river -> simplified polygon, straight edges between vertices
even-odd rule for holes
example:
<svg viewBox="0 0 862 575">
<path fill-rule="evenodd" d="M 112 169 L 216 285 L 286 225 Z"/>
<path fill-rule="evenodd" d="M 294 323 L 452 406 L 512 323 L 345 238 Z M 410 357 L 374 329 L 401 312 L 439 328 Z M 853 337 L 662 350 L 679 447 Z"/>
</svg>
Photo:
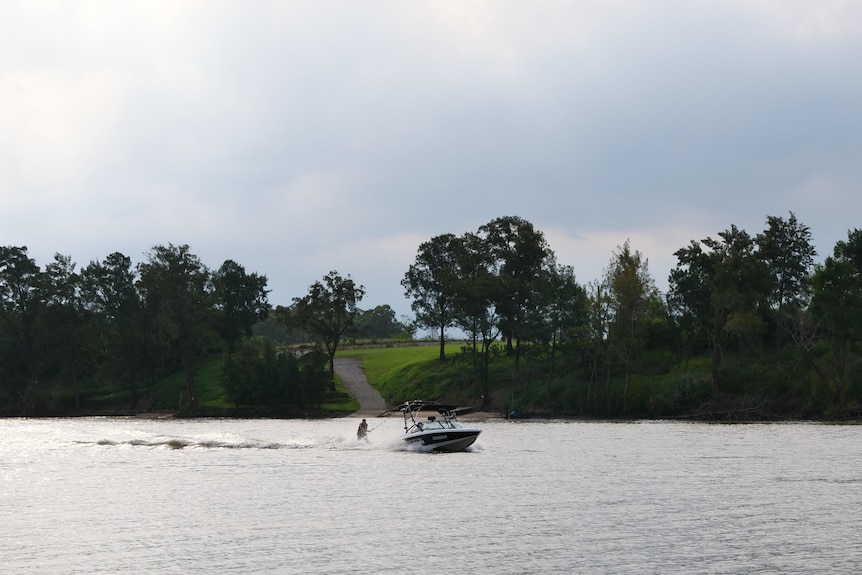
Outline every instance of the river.
<svg viewBox="0 0 862 575">
<path fill-rule="evenodd" d="M 357 418 L 322 420 L 152 420 L 129 418 L 0 419 L 0 564 L 5 573 L 51 574 L 150 573 L 332 574 L 433 572 L 513 574 L 531 573 L 642 574 L 861 573 L 862 561 L 862 427 L 812 424 L 724 425 L 662 422 L 616 423 L 493 420 L 477 422 L 484 430 L 471 452 L 431 455 L 405 449 L 399 442 L 400 419 L 371 419 L 370 443 L 356 441 Z"/>
</svg>

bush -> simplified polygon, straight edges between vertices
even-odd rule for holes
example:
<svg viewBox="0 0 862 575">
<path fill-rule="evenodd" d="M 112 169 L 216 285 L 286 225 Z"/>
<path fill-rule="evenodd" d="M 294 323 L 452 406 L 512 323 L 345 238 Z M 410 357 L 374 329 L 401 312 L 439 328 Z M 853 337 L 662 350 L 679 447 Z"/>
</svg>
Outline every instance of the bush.
<svg viewBox="0 0 862 575">
<path fill-rule="evenodd" d="M 299 361 L 291 354 L 277 350 L 273 342 L 266 338 L 256 338 L 250 340 L 244 345 L 227 361 L 225 387 L 229 399 L 238 407 L 242 405 L 275 408 L 282 408 L 290 406 L 303 407 L 320 404 L 323 397 L 327 379 L 326 373 L 319 361 L 307 361 L 301 366 Z"/>
</svg>

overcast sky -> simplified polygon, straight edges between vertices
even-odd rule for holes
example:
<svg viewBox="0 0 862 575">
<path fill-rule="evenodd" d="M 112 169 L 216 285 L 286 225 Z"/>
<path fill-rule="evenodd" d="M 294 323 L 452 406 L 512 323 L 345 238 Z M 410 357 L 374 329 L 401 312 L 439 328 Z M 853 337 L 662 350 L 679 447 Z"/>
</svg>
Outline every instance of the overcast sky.
<svg viewBox="0 0 862 575">
<path fill-rule="evenodd" d="M 543 232 L 561 264 L 572 265 L 581 284 L 600 278 L 615 249 L 627 240 L 648 259 L 652 276 L 663 289 L 677 249 L 735 225 L 754 235 L 764 230 L 767 215 L 787 217 L 791 211 L 812 231 L 821 262 L 849 229 L 862 228 L 862 4 L 856 0 L 433 1 L 241 1 L 3 0 L 0 22 L 0 245 L 25 245 L 41 267 L 61 252 L 82 266 L 118 250 L 139 263 L 155 244 L 185 244 L 213 270 L 228 258 L 268 277 L 271 303 L 287 305 L 332 269 L 350 275 L 368 290 L 362 309 L 389 303 L 400 316 L 411 313 L 400 283 L 420 244 L 442 233 L 462 234 L 501 216 L 521 216 Z"/>
</svg>

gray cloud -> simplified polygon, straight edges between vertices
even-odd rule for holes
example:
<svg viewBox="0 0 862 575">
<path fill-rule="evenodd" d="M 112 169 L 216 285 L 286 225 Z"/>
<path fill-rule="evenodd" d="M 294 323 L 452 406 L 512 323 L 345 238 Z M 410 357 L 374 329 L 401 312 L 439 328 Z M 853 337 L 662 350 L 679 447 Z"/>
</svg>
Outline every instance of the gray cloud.
<svg viewBox="0 0 862 575">
<path fill-rule="evenodd" d="M 286 304 L 332 268 L 352 275 L 368 288 L 367 307 L 388 302 L 402 314 L 408 311 L 399 282 L 421 241 L 444 232 L 463 233 L 501 215 L 521 215 L 546 232 L 562 263 L 573 265 L 581 282 L 597 279 L 615 247 L 628 239 L 649 258 L 656 281 L 663 283 L 678 247 L 736 224 L 754 234 L 763 229 L 766 216 L 794 213 L 813 230 L 822 257 L 851 228 L 861 226 L 862 116 L 856 110 L 862 91 L 860 10 L 854 3 L 636 1 L 574 3 L 465 2 L 173 3 L 11 3 L 0 27 L 0 243 L 25 244 L 43 265 L 57 250 L 84 264 L 117 249 L 139 260 L 155 243 L 186 243 L 213 268 L 229 257 L 269 277 L 273 302 Z"/>
</svg>

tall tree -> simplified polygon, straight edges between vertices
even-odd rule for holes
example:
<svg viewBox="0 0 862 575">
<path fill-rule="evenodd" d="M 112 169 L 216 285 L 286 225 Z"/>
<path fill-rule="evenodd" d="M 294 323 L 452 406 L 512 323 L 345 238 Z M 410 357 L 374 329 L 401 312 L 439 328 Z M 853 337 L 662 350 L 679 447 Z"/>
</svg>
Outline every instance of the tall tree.
<svg viewBox="0 0 862 575">
<path fill-rule="evenodd" d="M 493 220 L 479 228 L 479 234 L 484 239 L 492 259 L 493 269 L 499 279 L 501 287 L 497 294 L 499 298 L 497 309 L 501 317 L 501 327 L 506 337 L 507 352 L 515 354 L 516 368 L 519 364 L 520 352 L 521 332 L 527 316 L 537 308 L 538 284 L 542 275 L 542 269 L 546 259 L 551 253 L 543 234 L 540 230 L 536 230 L 531 223 L 519 217 L 507 216 Z"/>
<path fill-rule="evenodd" d="M 609 329 L 609 344 L 623 361 L 624 371 L 623 411 L 625 413 L 632 357 L 643 346 L 646 317 L 651 302 L 656 298 L 657 290 L 648 269 L 648 262 L 640 252 L 631 250 L 630 241 L 626 241 L 613 255 L 604 277 L 605 291 L 609 299 L 611 318 Z"/>
<path fill-rule="evenodd" d="M 409 268 L 401 282 L 405 290 L 405 296 L 411 300 L 411 308 L 415 314 L 417 326 L 438 329 L 439 337 L 439 360 L 445 360 L 445 330 L 453 325 L 455 319 L 458 283 L 457 270 L 457 258 L 461 239 L 452 234 L 443 234 L 421 244 L 414 263 Z"/>
<path fill-rule="evenodd" d="M 498 307 L 501 300 L 501 283 L 493 268 L 494 262 L 483 238 L 477 234 L 465 233 L 459 242 L 456 260 L 458 281 L 457 296 L 455 301 L 456 315 L 456 324 L 471 335 L 473 351 L 474 368 L 478 371 L 482 393 L 482 406 L 487 407 L 491 401 L 489 371 L 492 346 L 499 336 L 501 316 Z"/>
<path fill-rule="evenodd" d="M 213 275 L 214 296 L 218 313 L 217 324 L 219 333 L 226 344 L 228 357 L 233 353 L 240 338 L 252 336 L 252 326 L 267 318 L 270 308 L 267 296 L 267 277 L 255 273 L 247 274 L 244 267 L 232 260 L 226 260 Z"/>
<path fill-rule="evenodd" d="M 38 283 L 41 272 L 39 267 L 33 259 L 29 257 L 27 247 L 0 246 L 0 320 L 17 352 L 23 358 L 27 368 L 26 382 L 34 388 L 39 388 L 39 368 L 40 360 L 35 339 L 35 330 L 40 304 L 38 290 Z"/>
<path fill-rule="evenodd" d="M 334 392 L 335 387 L 334 358 L 342 338 L 351 327 L 358 312 L 357 303 L 366 295 L 364 286 L 356 284 L 350 275 L 343 277 L 336 271 L 330 271 L 323 279 L 312 284 L 307 295 L 293 299 L 293 305 L 290 310 L 279 309 L 279 313 L 286 323 L 300 328 L 325 347 L 329 359 L 330 387 Z"/>
<path fill-rule="evenodd" d="M 765 263 L 754 253 L 755 242 L 745 231 L 734 226 L 718 234 L 718 239 L 707 238 L 698 243 L 694 241 L 674 254 L 678 259 L 678 265 L 670 272 L 668 301 L 677 313 L 690 318 L 692 324 L 707 334 L 712 351 L 711 371 L 713 396 L 720 393 L 720 369 L 723 359 L 725 342 L 731 337 L 752 343 L 764 326 L 757 311 L 766 303 L 771 287 L 768 270 Z"/>
<path fill-rule="evenodd" d="M 80 386 L 79 381 L 80 363 L 87 338 L 84 336 L 85 318 L 80 276 L 75 270 L 76 264 L 72 262 L 71 257 L 57 253 L 52 262 L 46 265 L 39 282 L 40 299 L 44 307 L 39 323 L 39 337 L 47 354 L 54 360 L 56 373 L 69 378 L 76 408 L 80 408 Z"/>
<path fill-rule="evenodd" d="M 812 244 L 810 228 L 800 223 L 792 211 L 787 219 L 773 216 L 767 216 L 767 229 L 757 236 L 758 255 L 766 264 L 772 278 L 773 285 L 769 300 L 777 323 L 776 341 L 779 348 L 782 342 L 782 334 L 788 332 L 792 326 L 798 324 L 802 312 L 810 300 L 812 289 L 811 278 L 816 250 Z"/>
<path fill-rule="evenodd" d="M 607 408 L 610 409 L 611 394 L 610 389 L 610 363 L 608 345 L 608 338 L 610 311 L 610 301 L 606 293 L 606 289 L 602 282 L 592 281 L 587 286 L 587 337 L 590 343 L 590 371 L 587 390 L 587 403 L 598 409 L 598 387 L 600 371 L 604 366 L 605 374 L 605 396 Z"/>
<path fill-rule="evenodd" d="M 163 337 L 173 345 L 178 354 L 180 363 L 185 376 L 190 405 L 195 406 L 198 400 L 194 375 L 198 357 L 205 347 L 210 331 L 212 304 L 210 273 L 197 256 L 191 253 L 188 245 L 174 246 L 156 245 L 148 254 L 147 261 L 139 264 L 139 283 L 148 308 L 158 314 L 158 328 Z"/>
<path fill-rule="evenodd" d="M 112 376 L 130 390 L 133 405 L 137 404 L 139 397 L 138 385 L 142 374 L 146 368 L 146 359 L 153 344 L 145 325 L 147 319 L 143 313 L 141 296 L 136 287 L 136 276 L 130 257 L 118 252 L 113 252 L 102 261 L 94 260 L 81 271 L 82 290 L 85 302 L 99 320 L 99 331 L 104 347 L 107 351 L 107 366 Z"/>
<path fill-rule="evenodd" d="M 556 365 L 556 354 L 559 345 L 567 339 L 571 339 L 575 331 L 585 323 L 586 319 L 587 296 L 585 289 L 577 283 L 572 266 L 558 264 L 555 255 L 550 255 L 545 262 L 547 267 L 544 271 L 539 285 L 541 297 L 540 309 L 544 319 L 547 329 L 544 333 L 544 341 L 550 340 L 550 371 L 552 375 L 555 371 Z M 550 404 L 550 387 L 548 391 Z"/>
<path fill-rule="evenodd" d="M 836 406 L 844 403 L 846 390 L 855 377 L 858 381 L 862 359 L 862 230 L 855 229 L 848 232 L 847 241 L 837 241 L 832 256 L 826 258 L 823 264 L 816 267 L 813 277 L 814 292 L 811 304 L 811 312 L 815 319 L 818 329 L 829 345 L 820 347 L 817 357 L 809 358 L 823 388 Z"/>
</svg>

